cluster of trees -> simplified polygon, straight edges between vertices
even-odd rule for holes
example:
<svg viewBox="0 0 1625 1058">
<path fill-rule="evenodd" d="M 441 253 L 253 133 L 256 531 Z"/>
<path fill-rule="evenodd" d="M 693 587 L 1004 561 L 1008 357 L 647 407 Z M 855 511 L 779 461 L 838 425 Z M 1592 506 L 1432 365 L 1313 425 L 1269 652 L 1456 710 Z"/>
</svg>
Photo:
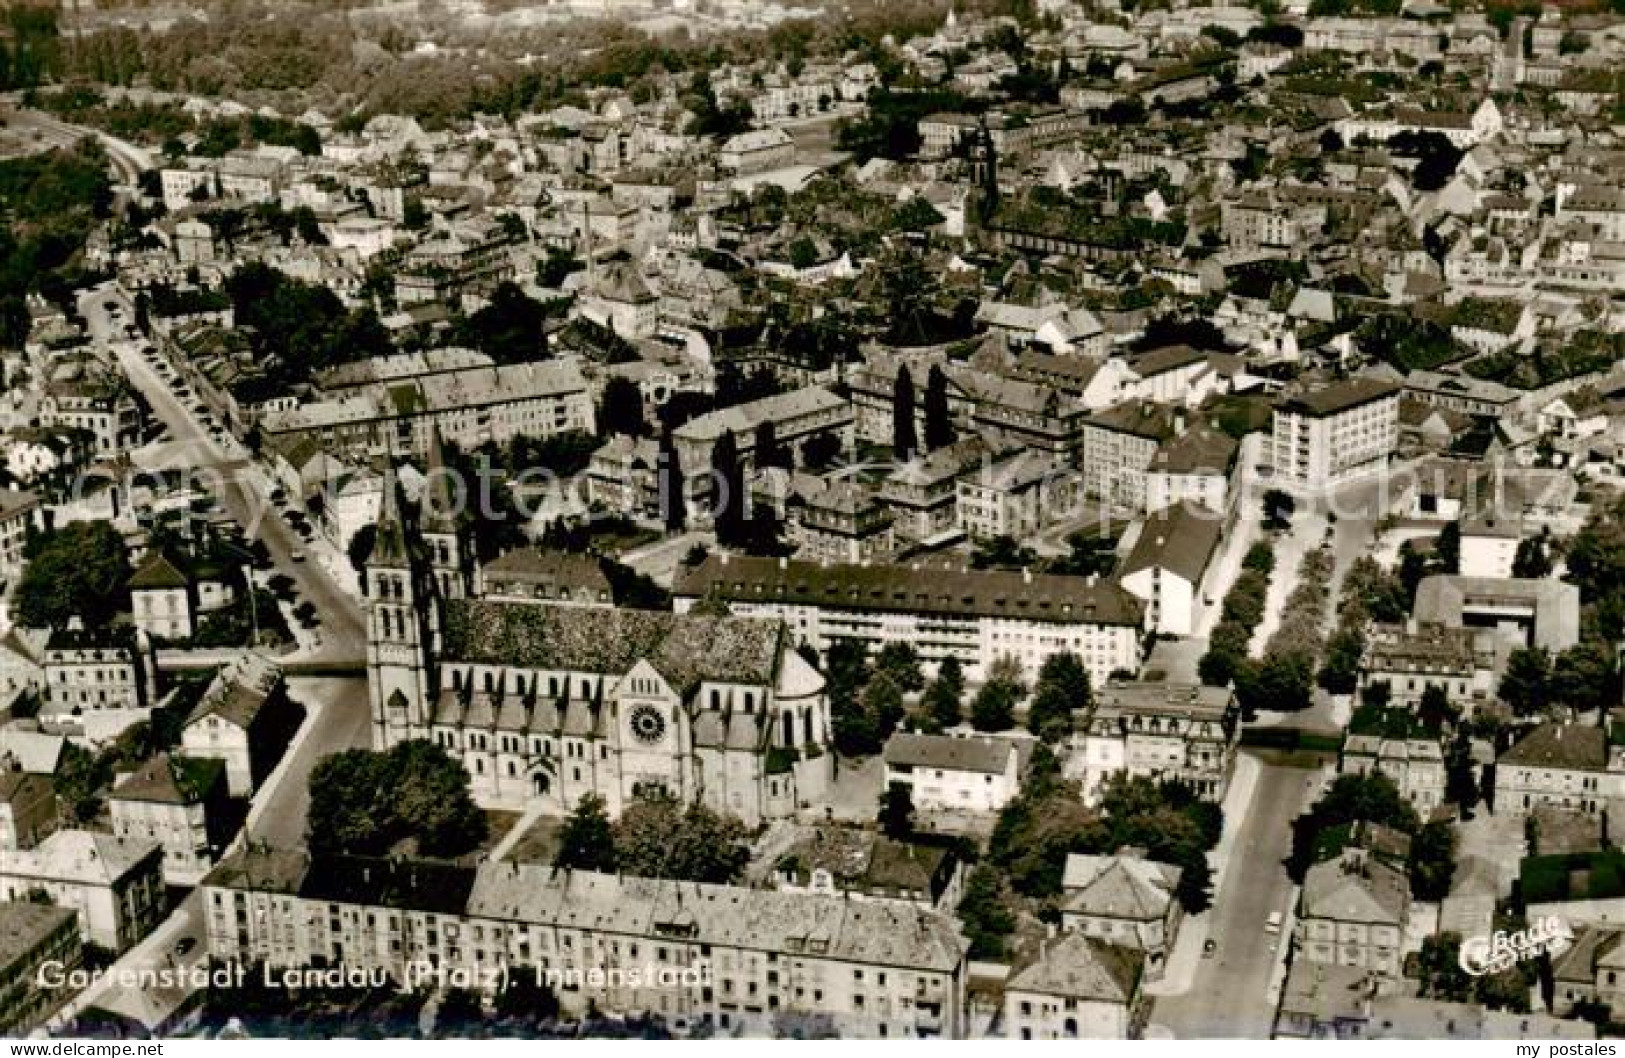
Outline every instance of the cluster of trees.
<svg viewBox="0 0 1625 1058">
<path fill-rule="evenodd" d="M 1043 916 L 1053 914 L 1061 894 L 1066 860 L 1070 854 L 1110 854 L 1127 847 L 1143 848 L 1151 859 L 1181 867 L 1182 875 L 1175 894 L 1183 907 L 1192 914 L 1206 909 L 1211 901 L 1212 874 L 1206 856 L 1221 834 L 1223 818 L 1218 805 L 1200 799 L 1190 788 L 1176 781 L 1120 776 L 1103 786 L 1097 806 L 1085 806 L 1078 783 L 1062 779 L 1058 761 L 1048 747 L 1040 743 L 1036 748 L 1022 792 L 1003 809 L 991 836 L 985 861 L 967 879 L 966 893 L 959 910 L 977 955 L 998 954 L 1024 908 Z"/>
<path fill-rule="evenodd" d="M 0 345 L 20 346 L 27 334 L 28 320 L 25 295 L 37 291 L 65 303 L 75 282 L 80 250 L 94 223 L 109 216 L 113 198 L 105 153 L 97 142 L 87 139 L 72 147 L 0 161 L 0 282 Z"/>
<path fill-rule="evenodd" d="M 225 282 L 225 291 L 232 303 L 236 326 L 250 334 L 268 378 L 287 386 L 307 382 L 317 368 L 388 354 L 395 350 L 389 336 L 371 306 L 347 310 L 337 296 L 325 286 L 303 282 L 258 261 L 241 265 Z"/>
<path fill-rule="evenodd" d="M 1262 620 L 1271 577 L 1276 566 L 1273 547 L 1265 540 L 1252 545 L 1244 557 L 1241 569 L 1224 601 L 1220 618 L 1210 635 L 1209 648 L 1199 662 L 1199 675 L 1204 684 L 1211 686 L 1228 686 L 1235 680 L 1239 671 L 1249 664 L 1249 648 L 1253 632 Z"/>
<path fill-rule="evenodd" d="M 1498 690 L 1499 696 L 1520 716 L 1539 716 L 1555 706 L 1585 711 L 1608 707 L 1617 702 L 1619 674 L 1615 654 L 1605 641 L 1588 638 L 1554 656 L 1546 647 L 1533 646 L 1515 649 L 1509 656 Z"/>
<path fill-rule="evenodd" d="M 1414 809 L 1391 779 L 1381 773 L 1341 774 L 1314 805 L 1293 823 L 1293 841 L 1288 872 L 1299 881 L 1314 863 L 1341 852 L 1353 823 L 1374 823 L 1397 830 L 1411 838 L 1410 857 L 1407 866 L 1412 895 L 1419 900 L 1438 901 L 1448 893 L 1455 866 L 1455 829 L 1449 822 L 1422 823 Z"/>
<path fill-rule="evenodd" d="M 544 359 L 547 354 L 546 321 L 552 317 L 562 315 L 564 305 L 558 302 L 543 303 L 529 297 L 512 281 L 504 281 L 493 290 L 487 304 L 455 323 L 449 341 L 453 344 L 471 347 L 486 354 L 499 364 L 523 363 Z"/>
<path fill-rule="evenodd" d="M 1040 669 L 1028 708 L 1028 729 L 1047 743 L 1054 744 L 1072 732 L 1074 715 L 1089 711 L 1093 702 L 1091 678 L 1081 658 L 1072 652 L 1059 652 L 1048 656 Z"/>
<path fill-rule="evenodd" d="M 384 856 L 405 840 L 414 840 L 419 854 L 436 857 L 457 857 L 477 848 L 488 834 L 487 818 L 471 798 L 467 769 L 441 747 L 426 740 L 410 740 L 383 752 L 356 748 L 325 757 L 311 774 L 307 840 L 312 853 Z"/>
<path fill-rule="evenodd" d="M 1027 687 L 1022 679 L 1020 665 L 1013 657 L 1001 656 L 990 665 L 983 681 L 970 705 L 970 722 L 977 731 L 994 733 L 1008 730 L 1015 726 L 1016 707 L 1027 696 Z"/>
<path fill-rule="evenodd" d="M 871 661 L 864 643 L 841 639 L 827 649 L 823 667 L 831 706 L 833 738 L 837 751 L 848 758 L 876 754 L 908 715 L 904 695 L 920 691 L 926 685 L 917 654 L 908 644 L 887 644 Z"/>
<path fill-rule="evenodd" d="M 128 585 L 131 569 L 123 541 L 111 522 L 102 521 L 72 522 L 55 530 L 33 536 L 25 546 L 26 565 L 17 588 L 15 611 L 21 623 L 30 627 L 60 629 L 77 617 L 88 627 L 105 627 L 129 607 Z"/>
<path fill-rule="evenodd" d="M 57 4 L 26 0 L 8 6 L 3 22 L 9 31 L 0 42 L 0 90 L 32 89 L 61 71 L 61 54 L 57 23 Z"/>
<path fill-rule="evenodd" d="M 928 374 L 923 406 L 924 428 L 924 444 L 922 449 L 917 431 L 916 390 L 908 365 L 901 366 L 894 381 L 893 404 L 893 452 L 898 461 L 905 461 L 916 455 L 927 453 L 952 444 L 955 438 L 955 431 L 951 420 L 947 390 L 947 378 L 940 365 L 933 364 Z"/>
<path fill-rule="evenodd" d="M 1327 641 L 1320 676 L 1320 685 L 1333 694 L 1352 694 L 1357 681 L 1359 665 L 1365 649 L 1367 627 L 1370 622 L 1391 623 L 1404 621 L 1411 610 L 1404 589 L 1397 576 L 1385 571 L 1370 555 L 1359 558 L 1352 564 L 1343 582 L 1337 627 Z"/>
<path fill-rule="evenodd" d="M 1320 549 L 1306 554 L 1300 565 L 1297 583 L 1288 597 L 1275 630 L 1267 643 L 1262 660 L 1241 664 L 1236 673 L 1236 695 L 1248 716 L 1261 710 L 1296 711 L 1310 707 L 1318 664 L 1324 641 L 1322 632 L 1334 563 L 1330 550 Z"/>
<path fill-rule="evenodd" d="M 561 828 L 555 866 L 602 872 L 621 872 L 637 876 L 718 884 L 735 883 L 742 875 L 750 857 L 749 831 L 738 818 L 722 815 L 697 802 L 684 806 L 668 793 L 644 793 L 627 806 L 617 821 L 609 821 L 603 799 L 594 794 L 584 796 Z"/>
</svg>

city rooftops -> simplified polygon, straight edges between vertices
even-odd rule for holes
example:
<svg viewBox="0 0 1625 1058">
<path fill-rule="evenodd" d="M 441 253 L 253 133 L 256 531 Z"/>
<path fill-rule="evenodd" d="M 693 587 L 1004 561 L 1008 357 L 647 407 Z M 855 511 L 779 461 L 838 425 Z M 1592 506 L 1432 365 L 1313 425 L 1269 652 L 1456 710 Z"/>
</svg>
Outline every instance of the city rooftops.
<svg viewBox="0 0 1625 1058">
<path fill-rule="evenodd" d="M 1170 570 L 1194 586 L 1200 582 L 1221 541 L 1224 523 L 1222 515 L 1197 505 L 1179 503 L 1161 509 L 1148 516 L 1122 569 L 1123 577 L 1153 567 Z"/>
<path fill-rule="evenodd" d="M 1322 418 L 1343 413 L 1370 403 L 1398 396 L 1400 388 L 1394 384 L 1368 379 L 1354 379 L 1328 385 L 1302 393 L 1283 401 L 1278 409 L 1284 412 L 1316 418 Z"/>
<path fill-rule="evenodd" d="M 1144 683 L 1113 680 L 1098 691 L 1095 700 L 1095 715 L 1112 712 L 1186 716 L 1196 718 L 1223 719 L 1234 707 L 1233 693 L 1227 688 L 1183 683 Z"/>
<path fill-rule="evenodd" d="M 1435 623 L 1457 628 L 1466 626 L 1474 614 L 1526 618 L 1532 622 L 1532 645 L 1556 651 L 1573 646 L 1579 639 L 1580 605 L 1578 586 L 1554 579 L 1520 579 L 1435 575 L 1423 579 L 1419 586 L 1413 609 L 1414 618 L 1421 623 Z"/>
<path fill-rule="evenodd" d="M 72 909 L 29 902 L 0 902 L 0 968 L 9 969 L 18 959 L 38 950 L 43 942 L 76 918 L 76 914 Z"/>
<path fill-rule="evenodd" d="M 681 597 L 828 607 L 832 609 L 939 614 L 957 618 L 1001 618 L 1053 623 L 1141 626 L 1143 605 L 1114 580 L 1097 581 L 1087 578 L 1000 571 L 977 571 L 897 565 L 825 564 L 804 561 L 713 555 L 678 579 L 673 592 Z"/>
</svg>

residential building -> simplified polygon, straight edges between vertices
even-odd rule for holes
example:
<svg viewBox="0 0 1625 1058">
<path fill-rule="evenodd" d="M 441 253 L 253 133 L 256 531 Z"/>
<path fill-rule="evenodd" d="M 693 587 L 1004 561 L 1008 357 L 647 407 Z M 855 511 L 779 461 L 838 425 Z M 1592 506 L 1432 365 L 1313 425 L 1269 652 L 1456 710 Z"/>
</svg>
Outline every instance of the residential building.
<svg viewBox="0 0 1625 1058">
<path fill-rule="evenodd" d="M 121 840 L 131 843 L 158 843 L 162 848 L 164 881 L 172 885 L 196 885 L 224 848 L 230 836 L 226 831 L 228 790 L 224 764 L 219 758 L 194 758 L 159 752 L 114 786 L 108 800 L 113 830 Z"/>
<path fill-rule="evenodd" d="M 519 547 L 480 566 L 477 592 L 484 598 L 500 601 L 544 600 L 564 605 L 611 607 L 614 603 L 612 587 L 598 560 L 590 555 L 532 547 Z"/>
<path fill-rule="evenodd" d="M 1525 812 L 1541 803 L 1595 816 L 1607 811 L 1625 797 L 1625 750 L 1612 745 L 1605 730 L 1594 725 L 1545 723 L 1531 731 L 1498 758 L 1495 771 L 1495 807 L 1502 812 Z"/>
<path fill-rule="evenodd" d="M 23 550 L 31 532 L 41 527 L 40 518 L 41 507 L 38 496 L 34 493 L 10 489 L 0 489 L 0 578 L 19 572 L 24 564 Z"/>
<path fill-rule="evenodd" d="M 887 785 L 897 784 L 908 788 L 916 811 L 985 814 L 994 814 L 1018 794 L 1034 746 L 1030 739 L 1019 738 L 917 734 L 901 732 L 892 735 L 884 749 L 885 779 Z"/>
<path fill-rule="evenodd" d="M 0 756 L 0 852 L 34 847 L 57 827 L 58 805 L 51 776 L 27 772 L 11 757 Z"/>
<path fill-rule="evenodd" d="M 334 965 L 404 983 L 411 966 L 431 965 L 464 972 L 481 990 L 494 991 L 504 972 L 539 972 L 556 990 L 567 1013 L 578 1017 L 589 1007 L 620 1016 L 656 1014 L 675 1024 L 708 1025 L 723 1033 L 763 1034 L 782 1017 L 812 1019 L 847 1037 L 959 1037 L 965 1034 L 966 945 L 952 916 L 906 903 L 607 875 L 497 859 L 475 867 L 346 858 L 314 861 L 300 851 L 254 848 L 230 855 L 201 885 L 211 955 L 237 965 L 261 963 L 276 969 Z M 663 968 L 672 981 L 649 983 L 630 969 Z M 586 963 L 605 972 L 586 976 Z"/>
<path fill-rule="evenodd" d="M 774 849 L 774 858 L 751 883 L 784 891 L 839 895 L 855 900 L 892 900 L 953 913 L 962 897 L 964 866 L 949 841 L 916 834 L 908 840 L 897 840 L 870 830 L 837 825 L 809 825 L 783 821 L 773 824 L 761 845 Z"/>
<path fill-rule="evenodd" d="M 956 484 L 956 506 L 958 529 L 972 540 L 1006 536 L 1020 538 L 1035 532 L 1050 520 L 1058 518 L 1071 509 L 1071 472 L 1064 472 L 1043 452 L 1019 451 L 959 477 Z"/>
<path fill-rule="evenodd" d="M 1452 704 L 1464 708 L 1487 698 L 1493 692 L 1492 680 L 1495 658 L 1494 645 L 1474 629 L 1419 623 L 1412 625 L 1373 624 L 1368 631 L 1359 676 L 1359 688 L 1362 692 L 1378 683 L 1387 685 L 1390 703 L 1414 710 L 1429 685 L 1441 687 Z"/>
<path fill-rule="evenodd" d="M 1382 774 L 1389 778 L 1416 810 L 1421 818 L 1426 819 L 1444 803 L 1446 782 L 1444 755 L 1437 740 L 1421 738 L 1393 739 L 1351 734 L 1345 738 L 1339 769 L 1345 774 Z"/>
<path fill-rule="evenodd" d="M 1424 578 L 1418 588 L 1412 615 L 1419 625 L 1435 624 L 1453 628 L 1487 629 L 1518 645 L 1539 646 L 1557 654 L 1579 642 L 1579 587 L 1556 579 L 1537 580 L 1436 575 Z"/>
<path fill-rule="evenodd" d="M 1145 603 L 1147 630 L 1160 635 L 1187 636 L 1194 632 L 1198 608 L 1216 602 L 1208 575 L 1222 540 L 1224 515 L 1204 507 L 1182 503 L 1151 513 L 1141 525 L 1137 539 L 1117 574 L 1124 589 Z"/>
<path fill-rule="evenodd" d="M 1130 949 L 1111 946 L 1081 933 L 1070 933 L 1041 944 L 1035 960 L 1012 971 L 1004 987 L 1004 1024 L 1007 1038 L 1023 1040 L 1128 1039 L 1141 999 L 1142 955 Z"/>
<path fill-rule="evenodd" d="M 259 654 L 245 653 L 218 672 L 186 720 L 182 732 L 181 746 L 186 756 L 195 759 L 216 759 L 224 762 L 227 788 L 232 797 L 250 797 L 273 771 L 303 719 L 303 709 L 288 698 L 281 668 Z"/>
<path fill-rule="evenodd" d="M 1096 801 L 1103 784 L 1115 775 L 1123 775 L 1182 780 L 1204 799 L 1222 802 L 1231 775 L 1239 732 L 1239 708 L 1230 689 L 1169 683 L 1132 683 L 1115 679 L 1097 686 L 1093 708 L 1080 730 L 1072 734 L 1068 754 L 1063 761 L 1063 775 L 1081 781 L 1086 802 Z"/>
<path fill-rule="evenodd" d="M 71 909 L 26 901 L 0 902 L 0 1035 L 20 1040 L 41 1024 L 68 994 L 65 985 L 68 976 L 79 968 L 82 961 L 82 944 L 76 915 Z"/>
<path fill-rule="evenodd" d="M 1388 384 L 1361 379 L 1331 384 L 1284 401 L 1274 410 L 1271 461 L 1278 482 L 1290 487 L 1318 490 L 1383 468 L 1398 446 L 1398 388 Z"/>
<path fill-rule="evenodd" d="M 105 833 L 71 829 L 56 831 L 34 848 L 19 850 L 0 859 L 0 901 L 28 901 L 41 892 L 55 905 L 77 912 L 80 934 L 86 942 L 116 954 L 125 951 L 153 929 L 166 913 L 160 845 L 150 842 L 127 842 Z"/>
<path fill-rule="evenodd" d="M 189 640 L 198 631 L 202 618 L 230 604 L 237 595 L 231 578 L 220 565 L 154 552 L 132 575 L 128 584 L 135 626 L 154 640 Z"/>
<path fill-rule="evenodd" d="M 880 561 L 889 558 L 894 549 L 893 516 L 872 488 L 855 481 L 845 480 L 828 482 L 799 494 L 792 502 L 787 536 L 797 544 L 797 557 L 806 561 L 857 563 Z"/>
<path fill-rule="evenodd" d="M 1410 909 L 1410 885 L 1404 872 L 1368 854 L 1365 849 L 1349 848 L 1341 856 L 1313 865 L 1308 871 L 1301 891 L 1296 940 L 1301 957 L 1311 962 L 1366 969 L 1393 981 L 1401 976 L 1405 931 Z"/>
<path fill-rule="evenodd" d="M 979 681 L 999 657 L 1012 657 L 1020 664 L 1024 680 L 1033 681 L 1048 656 L 1064 651 L 1077 654 L 1099 686 L 1117 671 L 1139 671 L 1143 606 L 1114 581 L 1023 573 L 891 565 L 824 564 L 715 554 L 680 576 L 672 589 L 679 613 L 708 598 L 726 602 L 735 615 L 780 617 L 792 639 L 822 652 L 838 640 L 857 640 L 874 652 L 892 642 L 912 645 L 925 665 L 933 667 L 950 654 L 962 662 L 968 680 Z"/>
<path fill-rule="evenodd" d="M 1146 475 L 1160 447 L 1185 431 L 1184 411 L 1171 406 L 1142 402 L 1127 402 L 1089 416 L 1083 421 L 1081 434 L 1083 486 L 1087 494 L 1137 510 L 1144 510 L 1147 501 Z"/>
<path fill-rule="evenodd" d="M 1103 942 L 1144 952 L 1146 980 L 1155 981 L 1162 977 L 1182 919 L 1182 908 L 1175 894 L 1183 871 L 1176 866 L 1122 853 L 1107 856 L 1068 854 L 1062 882 L 1061 921 L 1064 930 L 1085 934 Z"/>
<path fill-rule="evenodd" d="M 111 630 L 59 630 L 52 633 L 45 647 L 41 717 L 65 721 L 89 712 L 142 709 L 152 704 L 152 666 L 134 637 Z"/>
<path fill-rule="evenodd" d="M 755 465 L 755 448 L 760 432 L 770 428 L 776 446 L 790 453 L 795 466 L 802 463 L 802 447 L 815 436 L 834 436 L 845 452 L 852 443 L 853 414 L 849 402 L 821 386 L 811 386 L 700 415 L 673 431 L 673 439 L 685 474 L 701 474 L 712 466 L 712 451 L 723 434 L 732 431 L 740 461 L 747 469 Z"/>
<path fill-rule="evenodd" d="M 281 445 L 309 435 L 320 440 L 329 451 L 350 451 L 363 456 L 376 452 L 425 457 L 434 434 L 468 451 L 489 443 L 501 445 L 519 436 L 541 438 L 572 431 L 592 433 L 595 428 L 595 407 L 590 387 L 577 365 L 557 360 L 468 369 L 392 385 L 378 384 L 346 391 L 340 397 L 265 414 L 259 425 L 265 443 Z"/>
<path fill-rule="evenodd" d="M 1196 425 L 1158 447 L 1145 471 L 1145 513 L 1150 513 L 1179 504 L 1191 503 L 1222 514 L 1229 512 L 1235 494 L 1231 488 L 1231 480 L 1238 466 L 1239 443 L 1225 433 L 1205 425 Z"/>
<path fill-rule="evenodd" d="M 719 150 L 718 161 L 722 168 L 741 175 L 783 168 L 793 163 L 796 151 L 795 142 L 782 128 L 766 128 L 741 133 L 727 140 Z"/>
</svg>

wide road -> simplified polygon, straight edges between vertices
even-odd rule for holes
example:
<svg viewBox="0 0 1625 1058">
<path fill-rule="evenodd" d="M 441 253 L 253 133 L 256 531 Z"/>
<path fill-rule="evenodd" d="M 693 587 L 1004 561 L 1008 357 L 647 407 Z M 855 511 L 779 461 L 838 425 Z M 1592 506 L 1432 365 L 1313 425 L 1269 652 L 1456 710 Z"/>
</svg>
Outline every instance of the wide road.
<svg viewBox="0 0 1625 1058">
<path fill-rule="evenodd" d="M 1191 986 L 1183 995 L 1156 997 L 1149 1024 L 1180 1039 L 1217 1038 L 1269 1039 L 1277 1004 L 1269 993 L 1272 972 L 1289 939 L 1285 933 L 1269 935 L 1263 929 L 1272 910 L 1288 916 L 1294 888 L 1283 866 L 1291 847 L 1291 821 L 1300 814 L 1320 778 L 1314 758 L 1286 758 L 1268 750 L 1257 754 L 1261 767 L 1232 852 L 1217 885 L 1208 936 L 1217 944 L 1214 956 L 1201 959 Z"/>
<path fill-rule="evenodd" d="M 176 469 L 196 471 L 200 484 L 209 489 L 232 518 L 244 527 L 249 539 L 263 540 L 277 569 L 294 580 L 302 597 L 313 603 L 321 619 L 322 646 L 302 659 L 325 665 L 359 664 L 365 657 L 365 626 L 358 602 L 327 576 L 317 561 L 294 562 L 293 553 L 304 549 L 304 543 L 277 512 L 263 491 L 261 477 L 232 442 L 230 452 L 217 443 L 166 381 L 141 356 L 145 341 L 121 341 L 122 328 L 103 306 L 109 300 L 125 306 L 126 319 L 134 316 L 125 299 L 109 284 L 86 293 L 79 299 L 79 309 L 94 337 L 108 340 L 127 378 L 142 392 L 157 417 L 165 424 L 172 439 L 165 462 Z"/>
</svg>

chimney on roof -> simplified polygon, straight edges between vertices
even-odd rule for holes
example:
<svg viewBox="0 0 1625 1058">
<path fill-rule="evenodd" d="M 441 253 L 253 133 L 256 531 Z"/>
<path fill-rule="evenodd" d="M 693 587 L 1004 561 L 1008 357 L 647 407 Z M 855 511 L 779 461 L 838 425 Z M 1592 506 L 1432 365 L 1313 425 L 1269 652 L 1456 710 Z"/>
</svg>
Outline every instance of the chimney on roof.
<svg viewBox="0 0 1625 1058">
<path fill-rule="evenodd" d="M 1183 407 L 1176 409 L 1173 418 L 1173 431 L 1176 436 L 1181 436 L 1186 432 L 1187 422 L 1185 410 Z"/>
<path fill-rule="evenodd" d="M 778 565 L 781 570 L 787 569 L 787 557 L 781 556 L 778 560 Z"/>
<path fill-rule="evenodd" d="M 1026 584 L 1032 584 L 1032 571 L 1030 567 L 1024 567 L 1022 571 L 1023 581 Z"/>
</svg>

